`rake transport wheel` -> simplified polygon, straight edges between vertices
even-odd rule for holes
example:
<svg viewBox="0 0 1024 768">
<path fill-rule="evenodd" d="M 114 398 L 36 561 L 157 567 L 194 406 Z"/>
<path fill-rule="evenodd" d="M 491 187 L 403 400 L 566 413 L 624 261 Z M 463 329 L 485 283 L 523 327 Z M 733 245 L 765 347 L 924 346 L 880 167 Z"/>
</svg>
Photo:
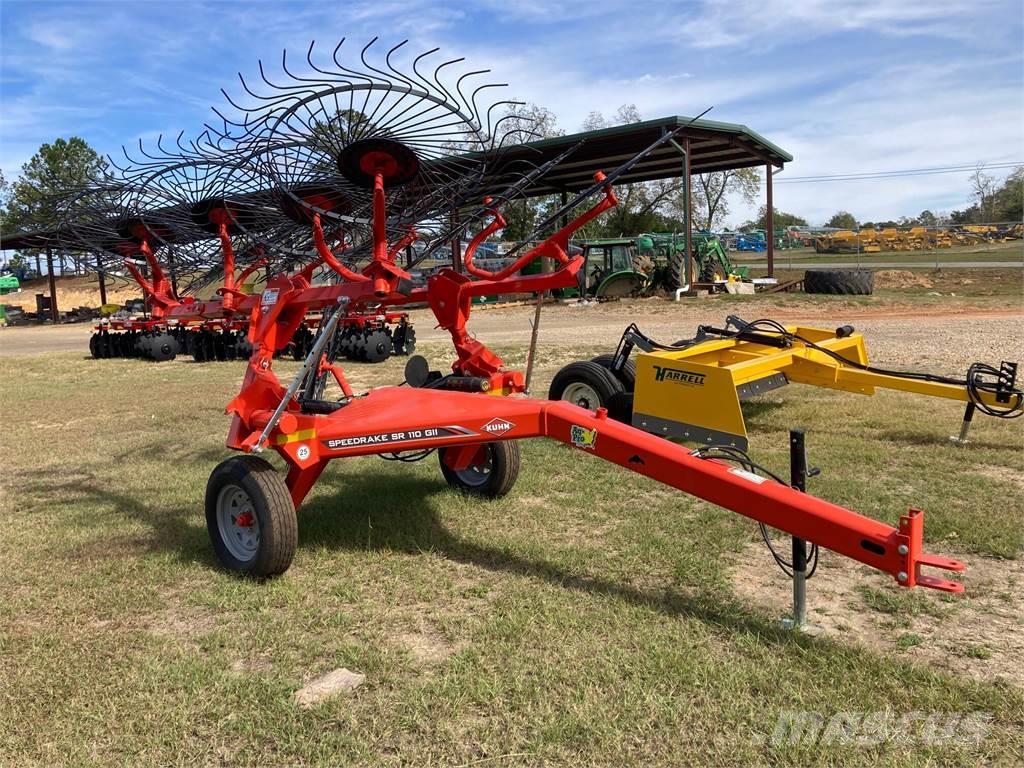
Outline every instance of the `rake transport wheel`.
<svg viewBox="0 0 1024 768">
<path fill-rule="evenodd" d="M 474 463 L 464 469 L 453 469 L 445 462 L 449 449 L 442 448 L 438 450 L 439 461 L 442 473 L 449 486 L 464 493 L 487 498 L 499 498 L 510 492 L 518 477 L 520 466 L 520 453 L 517 441 L 502 441 L 487 443 L 482 445 Z"/>
<path fill-rule="evenodd" d="M 812 294 L 864 295 L 872 295 L 874 286 L 874 272 L 866 269 L 857 269 L 853 270 L 805 270 L 804 292 Z"/>
<path fill-rule="evenodd" d="M 215 468 L 208 481 L 205 499 L 207 527 L 217 557 L 227 569 L 247 576 L 264 577 L 279 575 L 287 570 L 294 556 L 298 536 L 296 511 L 289 491 L 283 479 L 266 460 L 250 455 L 228 458 Z"/>
</svg>

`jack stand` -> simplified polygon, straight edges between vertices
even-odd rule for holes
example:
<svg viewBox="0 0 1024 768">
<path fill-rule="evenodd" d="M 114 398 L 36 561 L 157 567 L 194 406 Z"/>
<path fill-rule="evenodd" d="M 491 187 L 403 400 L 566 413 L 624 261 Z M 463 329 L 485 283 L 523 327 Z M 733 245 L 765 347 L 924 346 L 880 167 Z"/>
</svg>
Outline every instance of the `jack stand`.
<svg viewBox="0 0 1024 768">
<path fill-rule="evenodd" d="M 784 628 L 805 631 L 810 629 L 806 622 L 807 543 L 804 539 L 792 537 L 793 592 L 793 616 L 781 620 Z M 790 435 L 791 486 L 802 492 L 806 492 L 806 479 L 821 473 L 820 469 L 808 467 L 804 431 L 800 429 L 792 429 Z"/>
<path fill-rule="evenodd" d="M 969 444 L 968 435 L 973 417 L 976 407 L 975 403 L 969 402 L 966 407 L 960 432 L 958 436 L 949 436 L 951 441 L 958 445 L 963 446 Z"/>
</svg>

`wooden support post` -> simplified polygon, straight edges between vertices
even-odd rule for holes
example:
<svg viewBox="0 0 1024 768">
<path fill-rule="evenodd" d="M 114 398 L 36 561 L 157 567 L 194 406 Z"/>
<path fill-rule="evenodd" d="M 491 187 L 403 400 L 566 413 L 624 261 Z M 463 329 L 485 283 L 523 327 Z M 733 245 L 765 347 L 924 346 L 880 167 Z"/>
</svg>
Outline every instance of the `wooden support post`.
<svg viewBox="0 0 1024 768">
<path fill-rule="evenodd" d="M 97 270 L 99 282 L 99 289 L 101 302 L 101 306 L 108 304 L 105 281 L 105 276 L 100 259 L 97 256 Z"/>
<path fill-rule="evenodd" d="M 57 300 L 52 249 L 48 247 L 46 250 L 49 279 L 50 299 L 51 318 L 54 323 L 59 322 L 59 314 Z"/>
<path fill-rule="evenodd" d="M 173 296 L 177 296 L 178 290 L 176 277 L 177 273 L 175 261 L 173 254 L 168 250 L 167 257 L 167 263 L 170 276 L 171 287 Z"/>
<path fill-rule="evenodd" d="M 766 238 L 767 272 L 769 277 L 774 277 L 774 219 L 773 196 L 773 166 L 769 162 L 766 166 Z"/>
</svg>

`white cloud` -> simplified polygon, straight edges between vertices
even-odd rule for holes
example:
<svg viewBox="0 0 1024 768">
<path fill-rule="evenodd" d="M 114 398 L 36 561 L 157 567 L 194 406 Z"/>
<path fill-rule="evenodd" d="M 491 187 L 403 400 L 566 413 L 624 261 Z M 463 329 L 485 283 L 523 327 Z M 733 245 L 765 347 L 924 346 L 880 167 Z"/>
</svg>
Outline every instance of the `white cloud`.
<svg viewBox="0 0 1024 768">
<path fill-rule="evenodd" d="M 880 36 L 938 36 L 957 38 L 965 35 L 965 23 L 978 15 L 980 9 L 993 4 L 985 0 L 944 0 L 940 2 L 917 0 L 787 0 L 731 0 L 727 2 L 705 2 L 697 13 L 690 16 L 684 14 L 678 25 L 657 27 L 663 32 L 682 35 L 689 44 L 697 48 L 714 48 L 752 43 L 763 47 L 776 47 L 788 42 L 806 40 L 817 35 L 868 29 Z"/>
</svg>

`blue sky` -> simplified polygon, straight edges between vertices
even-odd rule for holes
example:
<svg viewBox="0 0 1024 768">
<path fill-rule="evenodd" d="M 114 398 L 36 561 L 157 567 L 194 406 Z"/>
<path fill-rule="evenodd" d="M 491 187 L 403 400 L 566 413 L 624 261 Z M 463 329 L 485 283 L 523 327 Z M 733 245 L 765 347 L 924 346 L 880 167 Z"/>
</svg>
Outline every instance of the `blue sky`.
<svg viewBox="0 0 1024 768">
<path fill-rule="evenodd" d="M 709 118 L 746 124 L 796 157 L 781 177 L 1024 160 L 1024 28 L 1020 0 L 835 1 L 731 0 L 727 2 L 662 2 L 494 0 L 454 3 L 401 0 L 325 2 L 82 0 L 0 0 L 0 167 L 9 181 L 42 142 L 78 134 L 104 154 L 160 134 L 197 133 L 221 99 L 219 88 L 236 89 L 238 71 L 256 75 L 258 58 L 278 62 L 282 47 L 302 56 L 311 39 L 332 47 L 343 36 L 360 45 L 376 35 L 423 51 L 438 45 L 510 83 L 508 94 L 546 106 L 557 114 L 560 128 L 574 132 L 592 109 L 611 115 L 622 104 L 635 103 L 645 118 L 695 114 L 713 105 Z M 777 185 L 775 205 L 819 223 L 841 207 L 865 220 L 962 207 L 969 202 L 966 173 L 846 183 Z M 737 224 L 751 211 L 736 202 L 730 219 Z"/>
</svg>

